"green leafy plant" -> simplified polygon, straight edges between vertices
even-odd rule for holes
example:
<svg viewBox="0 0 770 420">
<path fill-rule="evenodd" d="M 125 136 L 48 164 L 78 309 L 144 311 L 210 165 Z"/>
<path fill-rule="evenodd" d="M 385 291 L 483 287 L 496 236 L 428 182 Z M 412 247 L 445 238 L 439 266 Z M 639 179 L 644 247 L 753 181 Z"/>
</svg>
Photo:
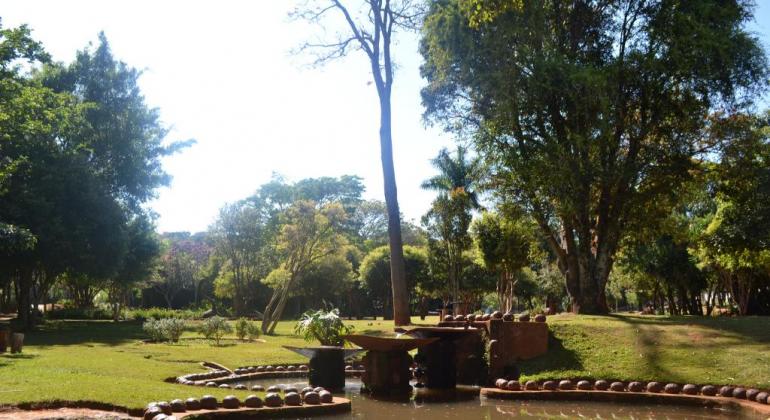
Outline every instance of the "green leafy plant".
<svg viewBox="0 0 770 420">
<path fill-rule="evenodd" d="M 225 318 L 217 316 L 213 316 L 213 317 L 206 319 L 201 325 L 199 333 L 209 340 L 213 340 L 216 345 L 219 346 L 221 341 L 225 334 L 233 332 L 232 328 Z"/>
<path fill-rule="evenodd" d="M 175 318 L 165 318 L 160 320 L 153 319 L 149 319 L 143 323 L 143 329 L 150 337 L 154 342 L 165 342 L 167 341 L 178 342 L 183 332 L 186 325 L 186 320 Z"/>
<path fill-rule="evenodd" d="M 236 322 L 235 329 L 236 335 L 240 341 L 244 341 L 248 337 L 249 341 L 259 337 L 261 331 L 259 327 L 255 323 L 251 322 L 245 318 L 241 318 Z"/>
<path fill-rule="evenodd" d="M 260 337 L 261 333 L 261 329 L 260 326 L 255 323 L 249 322 L 248 327 L 247 333 L 248 337 L 250 340 L 254 340 Z"/>
<path fill-rule="evenodd" d="M 330 346 L 342 346 L 344 343 L 342 336 L 351 333 L 354 328 L 345 325 L 339 315 L 339 310 L 335 308 L 330 310 L 309 311 L 304 313 L 298 322 L 295 327 L 295 333 L 301 336 L 307 341 L 311 341 L 316 340 L 323 345 Z"/>
</svg>

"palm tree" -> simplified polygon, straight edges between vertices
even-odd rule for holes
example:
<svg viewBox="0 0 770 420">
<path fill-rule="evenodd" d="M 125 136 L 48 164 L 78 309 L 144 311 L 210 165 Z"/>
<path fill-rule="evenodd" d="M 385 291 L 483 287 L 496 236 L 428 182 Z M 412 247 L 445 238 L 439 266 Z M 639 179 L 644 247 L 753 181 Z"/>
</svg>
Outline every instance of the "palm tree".
<svg viewBox="0 0 770 420">
<path fill-rule="evenodd" d="M 421 188 L 436 191 L 441 195 L 451 199 L 464 195 L 467 199 L 472 210 L 478 210 L 482 208 L 479 202 L 476 188 L 481 178 L 482 167 L 480 158 L 476 157 L 467 160 L 467 148 L 458 145 L 454 158 L 449 152 L 445 147 L 431 162 L 440 173 L 421 183 Z"/>
<path fill-rule="evenodd" d="M 424 219 L 428 223 L 432 222 L 434 230 L 441 241 L 448 265 L 448 278 L 454 304 L 454 312 L 459 313 L 459 278 L 462 271 L 462 253 L 470 247 L 471 242 L 468 231 L 472 217 L 471 211 L 481 209 L 476 188 L 481 178 L 482 172 L 481 160 L 477 157 L 468 160 L 466 147 L 458 146 L 454 156 L 450 155 L 448 149 L 442 149 L 436 157 L 430 162 L 440 172 L 422 183 L 422 188 L 436 191 L 440 194 L 433 202 L 432 207 Z"/>
</svg>

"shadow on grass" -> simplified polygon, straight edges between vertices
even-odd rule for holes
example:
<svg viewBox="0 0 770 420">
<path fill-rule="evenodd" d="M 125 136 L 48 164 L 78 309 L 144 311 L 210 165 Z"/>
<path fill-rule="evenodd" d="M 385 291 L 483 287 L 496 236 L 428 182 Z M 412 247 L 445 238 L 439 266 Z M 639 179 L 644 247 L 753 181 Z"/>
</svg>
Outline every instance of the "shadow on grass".
<svg viewBox="0 0 770 420">
<path fill-rule="evenodd" d="M 606 316 L 638 327 L 645 326 L 696 326 L 717 332 L 724 336 L 761 343 L 770 343 L 770 317 L 749 316 L 745 317 L 712 317 L 690 316 L 654 316 L 611 314 Z"/>
<path fill-rule="evenodd" d="M 579 357 L 575 351 L 564 347 L 562 340 L 555 336 L 552 331 L 549 331 L 548 348 L 548 352 L 541 356 L 532 359 L 519 362 L 518 365 L 522 375 L 535 375 L 543 371 L 560 370 L 560 371 L 571 370 L 579 371 L 584 369 Z"/>
<path fill-rule="evenodd" d="M 655 378 L 664 378 L 675 381 L 684 381 L 685 379 L 669 361 L 665 363 L 672 351 L 682 352 L 696 349 L 700 351 L 718 352 L 723 350 L 728 340 L 737 344 L 746 343 L 770 343 L 770 319 L 760 323 L 757 317 L 735 318 L 712 318 L 692 316 L 662 317 L 633 316 L 613 314 L 608 316 L 630 326 L 637 332 L 636 346 L 645 362 L 647 372 Z M 686 332 L 667 337 L 662 330 L 672 327 L 683 327 Z M 689 361 L 694 366 L 699 365 L 700 360 L 694 359 Z M 662 355 L 665 349 L 669 355 Z M 701 368 L 708 369 L 708 365 Z"/>
<path fill-rule="evenodd" d="M 116 346 L 139 341 L 145 339 L 146 335 L 142 330 L 141 324 L 134 322 L 88 321 L 57 321 L 38 326 L 35 330 L 25 334 L 25 345 L 40 347 L 44 347 L 75 345 L 84 345 L 88 344 Z"/>
<path fill-rule="evenodd" d="M 14 360 L 26 360 L 38 358 L 38 354 L 21 353 L 11 354 L 5 353 L 0 355 L 0 367 L 8 365 Z"/>
</svg>

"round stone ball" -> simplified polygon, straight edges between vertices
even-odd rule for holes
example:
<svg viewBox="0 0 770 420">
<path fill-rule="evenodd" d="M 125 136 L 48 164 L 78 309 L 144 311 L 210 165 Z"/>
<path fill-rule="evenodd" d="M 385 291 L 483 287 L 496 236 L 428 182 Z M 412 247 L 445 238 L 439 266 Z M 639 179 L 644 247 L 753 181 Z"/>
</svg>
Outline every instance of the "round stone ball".
<svg viewBox="0 0 770 420">
<path fill-rule="evenodd" d="M 251 388 L 252 391 L 265 391 L 265 390 L 264 386 L 260 385 L 253 385 Z"/>
<path fill-rule="evenodd" d="M 303 399 L 304 404 L 315 405 L 317 405 L 321 403 L 320 396 L 319 394 L 313 391 L 304 394 Z"/>
<path fill-rule="evenodd" d="M 247 389 L 246 385 L 242 384 L 238 384 L 234 386 L 234 389 L 239 390 L 245 390 Z"/>
<path fill-rule="evenodd" d="M 518 321 L 523 322 L 529 322 L 530 320 L 530 315 L 525 313 L 520 315 L 519 314 Z"/>
<path fill-rule="evenodd" d="M 494 319 L 502 319 L 503 317 L 503 316 L 502 312 L 498 311 L 495 311 L 491 314 L 491 318 Z"/>
<path fill-rule="evenodd" d="M 190 397 L 186 400 L 185 401 L 185 406 L 187 410 L 191 410 L 193 411 L 202 409 L 201 408 L 201 403 L 198 399 Z"/>
<path fill-rule="evenodd" d="M 290 366 L 286 366 L 286 370 L 289 371 L 296 371 L 297 369 L 297 367 L 293 365 L 288 365 Z"/>
<path fill-rule="evenodd" d="M 528 390 L 538 390 L 539 388 L 539 386 L 537 382 L 533 380 L 532 380 L 525 382 L 525 389 Z"/>
<path fill-rule="evenodd" d="M 574 389 L 574 387 L 573 383 L 569 380 L 561 380 L 559 383 L 558 388 L 561 390 L 570 390 Z"/>
<path fill-rule="evenodd" d="M 292 392 L 291 393 L 287 393 L 284 397 L 284 403 L 289 406 L 300 406 L 302 403 L 302 398 L 299 393 Z"/>
<path fill-rule="evenodd" d="M 453 321 L 453 319 L 454 319 L 452 315 L 446 315 L 443 320 L 447 322 Z"/>
<path fill-rule="evenodd" d="M 746 392 L 746 399 L 750 401 L 756 401 L 756 397 L 760 392 L 759 390 L 755 389 L 748 389 Z"/>
<path fill-rule="evenodd" d="M 186 406 L 184 401 L 180 399 L 174 399 L 169 403 L 173 412 L 185 412 L 186 410 Z"/>
<path fill-rule="evenodd" d="M 543 384 L 543 390 L 546 390 L 553 391 L 557 389 L 558 389 L 559 384 L 555 381 L 545 381 Z"/>
<path fill-rule="evenodd" d="M 243 369 L 242 368 L 238 368 L 234 370 L 234 373 L 238 375 L 245 373 Z"/>
<path fill-rule="evenodd" d="M 286 370 L 287 369 L 283 366 L 276 366 L 274 370 L 274 371 L 278 372 L 282 372 Z"/>
<path fill-rule="evenodd" d="M 535 316 L 535 321 L 538 322 L 546 322 L 546 315 L 542 314 L 539 314 Z"/>
<path fill-rule="evenodd" d="M 601 391 L 605 391 L 609 389 L 610 383 L 606 380 L 597 380 L 594 384 L 594 389 Z"/>
<path fill-rule="evenodd" d="M 491 317 L 491 315 L 487 313 L 481 316 L 481 321 L 489 321 Z"/>
<path fill-rule="evenodd" d="M 680 393 L 681 389 L 680 385 L 679 385 L 675 383 L 667 383 L 664 388 L 664 392 L 667 394 L 676 394 Z"/>
<path fill-rule="evenodd" d="M 732 396 L 735 398 L 742 399 L 746 399 L 747 395 L 746 394 L 747 392 L 745 388 L 738 387 L 733 390 Z"/>
<path fill-rule="evenodd" d="M 702 395 L 707 396 L 716 396 L 719 391 L 715 386 L 711 385 L 707 385 L 702 387 L 700 391 Z"/>
<path fill-rule="evenodd" d="M 304 371 L 308 371 L 309 369 L 310 368 L 306 365 L 300 365 L 299 368 L 299 370 Z"/>
<path fill-rule="evenodd" d="M 322 390 L 324 391 L 319 392 L 320 401 L 323 403 L 332 403 L 333 401 L 333 397 L 332 393 L 326 390 Z"/>
<path fill-rule="evenodd" d="M 286 394 L 292 392 L 298 393 L 299 392 L 296 387 L 290 386 L 289 386 L 283 389 L 284 394 Z"/>
<path fill-rule="evenodd" d="M 645 387 L 642 383 L 637 381 L 632 381 L 634 382 L 630 382 L 628 386 L 628 390 L 631 392 L 643 392 L 645 388 Z"/>
<path fill-rule="evenodd" d="M 454 317 L 454 321 L 465 321 L 466 319 L 464 315 L 460 314 Z"/>
<path fill-rule="evenodd" d="M 658 382 L 652 381 L 654 382 L 649 382 L 646 387 L 647 391 L 653 393 L 658 393 L 662 391 L 664 386 L 659 382 Z"/>
<path fill-rule="evenodd" d="M 314 390 L 314 388 L 309 386 L 302 388 L 302 390 L 300 391 L 296 391 L 296 390 L 293 392 L 298 392 L 299 394 L 303 396 L 307 393 L 315 391 Z"/>
<path fill-rule="evenodd" d="M 271 372 L 275 370 L 275 367 L 271 365 L 267 365 L 269 366 L 265 366 L 265 371 L 267 372 Z"/>
<path fill-rule="evenodd" d="M 719 395 L 723 397 L 732 397 L 733 392 L 734 388 L 730 386 L 722 386 L 719 391 Z"/>
<path fill-rule="evenodd" d="M 521 385 L 519 381 L 515 380 L 509 380 L 511 381 L 507 381 L 505 388 L 506 389 L 510 391 L 520 391 L 521 389 Z"/>
<path fill-rule="evenodd" d="M 205 386 L 210 387 L 217 387 L 217 384 L 214 382 L 207 382 L 205 385 Z"/>
<path fill-rule="evenodd" d="M 768 400 L 770 396 L 767 392 L 761 392 L 756 395 L 755 400 L 757 402 L 764 404 L 770 404 Z"/>
<path fill-rule="evenodd" d="M 244 402 L 243 402 L 245 407 L 252 408 L 259 408 L 263 406 L 263 402 L 262 399 L 255 395 L 250 395 L 245 398 Z"/>
<path fill-rule="evenodd" d="M 621 382 L 612 382 L 610 385 L 610 390 L 616 392 L 621 392 L 625 391 L 625 385 Z"/>
<path fill-rule="evenodd" d="M 496 388 L 502 389 L 506 389 L 507 384 L 507 380 L 502 378 L 495 380 L 495 384 Z"/>
<path fill-rule="evenodd" d="M 351 371 L 353 370 L 353 366 L 351 365 L 346 365 L 344 369 L 346 370 L 344 371 Z"/>
<path fill-rule="evenodd" d="M 155 405 L 160 408 L 163 413 L 167 415 L 171 415 L 173 411 L 171 406 L 168 402 L 164 401 L 163 401 L 155 403 L 157 404 Z"/>
<path fill-rule="evenodd" d="M 687 384 L 682 388 L 682 392 L 687 395 L 697 395 L 699 391 L 699 387 L 697 385 L 691 384 Z"/>
<path fill-rule="evenodd" d="M 160 407 L 156 406 L 151 406 L 145 410 L 143 417 L 143 420 L 151 420 L 155 418 L 157 416 L 163 414 L 162 410 Z"/>
<path fill-rule="evenodd" d="M 283 401 L 279 394 L 275 392 L 269 392 L 265 395 L 264 404 L 265 406 L 270 407 L 279 407 L 283 405 Z"/>
<path fill-rule="evenodd" d="M 224 397 L 222 401 L 222 406 L 227 409 L 238 409 L 240 406 L 240 402 L 238 398 L 232 395 L 227 395 L 229 396 Z"/>
<path fill-rule="evenodd" d="M 474 314 L 468 314 L 466 318 L 468 321 L 473 322 L 476 320 L 476 315 Z"/>
<path fill-rule="evenodd" d="M 320 394 L 320 392 L 325 391 L 325 388 L 318 386 L 320 387 L 317 387 L 313 388 L 313 391 Z"/>
<path fill-rule="evenodd" d="M 504 314 L 502 319 L 507 322 L 511 322 L 514 320 L 514 316 L 511 312 Z"/>
<path fill-rule="evenodd" d="M 258 372 L 264 372 L 265 370 L 265 366 L 260 366 L 262 365 L 258 366 L 257 365 L 256 370 Z"/>
<path fill-rule="evenodd" d="M 200 400 L 201 408 L 203 409 L 210 410 L 214 410 L 218 408 L 218 405 L 217 400 L 214 396 L 208 395 L 204 395 Z"/>
<path fill-rule="evenodd" d="M 232 387 L 228 384 L 225 383 L 223 384 L 218 385 L 218 388 L 224 389 L 228 389 Z"/>
<path fill-rule="evenodd" d="M 578 390 L 590 390 L 593 388 L 590 381 L 585 380 L 582 380 L 578 381 L 576 386 Z"/>
<path fill-rule="evenodd" d="M 267 392 L 273 392 L 278 393 L 276 392 L 281 392 L 281 387 L 280 387 L 276 385 L 273 385 L 267 388 Z"/>
</svg>

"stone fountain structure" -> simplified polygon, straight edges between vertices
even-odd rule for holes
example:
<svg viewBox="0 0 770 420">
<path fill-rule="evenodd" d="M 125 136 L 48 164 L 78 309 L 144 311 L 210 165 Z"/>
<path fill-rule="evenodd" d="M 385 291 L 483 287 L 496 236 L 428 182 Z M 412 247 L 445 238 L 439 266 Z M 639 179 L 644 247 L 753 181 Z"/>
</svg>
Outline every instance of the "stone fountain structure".
<svg viewBox="0 0 770 420">
<path fill-rule="evenodd" d="M 409 392 L 412 388 L 410 384 L 411 374 L 410 369 L 413 361 L 408 352 L 414 349 L 423 347 L 436 342 L 439 338 L 393 338 L 359 335 L 348 335 L 343 337 L 350 342 L 359 346 L 368 351 L 363 359 L 365 370 L 362 379 L 365 391 L 375 394 L 397 394 Z"/>
<path fill-rule="evenodd" d="M 284 348 L 302 355 L 309 359 L 309 384 L 314 387 L 321 387 L 331 390 L 338 390 L 344 388 L 345 384 L 345 360 L 363 351 L 362 349 L 348 349 L 341 347 L 334 346 L 302 347 L 284 346 Z"/>
</svg>

